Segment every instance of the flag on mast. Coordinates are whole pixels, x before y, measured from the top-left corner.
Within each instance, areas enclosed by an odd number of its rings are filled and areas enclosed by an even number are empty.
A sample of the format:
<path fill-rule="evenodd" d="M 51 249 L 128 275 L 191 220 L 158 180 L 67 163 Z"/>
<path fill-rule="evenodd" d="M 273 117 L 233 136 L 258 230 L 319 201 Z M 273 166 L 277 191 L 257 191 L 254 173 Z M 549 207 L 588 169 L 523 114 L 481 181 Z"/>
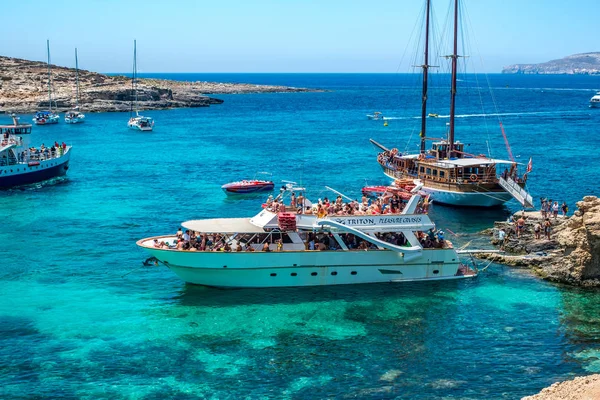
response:
<path fill-rule="evenodd" d="M 528 173 L 532 171 L 532 159 L 530 156 L 530 159 L 527 165 L 527 167 L 526 172 Z"/>

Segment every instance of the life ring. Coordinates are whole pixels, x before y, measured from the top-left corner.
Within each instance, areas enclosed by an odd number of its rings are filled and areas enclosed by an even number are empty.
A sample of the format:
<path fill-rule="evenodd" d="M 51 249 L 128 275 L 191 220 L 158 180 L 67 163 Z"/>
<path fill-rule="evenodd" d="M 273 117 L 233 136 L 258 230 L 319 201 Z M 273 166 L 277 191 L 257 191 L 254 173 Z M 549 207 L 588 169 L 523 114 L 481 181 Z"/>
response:
<path fill-rule="evenodd" d="M 469 179 L 470 179 L 471 182 L 475 182 L 479 179 L 478 178 L 476 174 L 471 174 Z"/>

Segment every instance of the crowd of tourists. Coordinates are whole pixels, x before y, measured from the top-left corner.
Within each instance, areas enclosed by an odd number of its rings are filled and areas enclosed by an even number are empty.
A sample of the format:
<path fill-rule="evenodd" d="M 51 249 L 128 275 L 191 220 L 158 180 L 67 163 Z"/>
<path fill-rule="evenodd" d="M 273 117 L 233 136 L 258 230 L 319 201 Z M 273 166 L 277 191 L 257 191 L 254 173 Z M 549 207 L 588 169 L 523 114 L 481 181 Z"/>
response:
<path fill-rule="evenodd" d="M 404 210 L 406 204 L 401 200 L 398 194 L 391 193 L 387 193 L 375 199 L 371 199 L 363 195 L 361 201 L 355 200 L 345 202 L 340 194 L 335 199 L 329 200 L 328 197 L 320 198 L 316 204 L 311 203 L 304 197 L 301 191 L 297 197 L 293 191 L 290 195 L 289 207 L 283 202 L 281 194 L 274 198 L 270 195 L 265 204 L 266 209 L 273 212 L 295 212 L 298 214 L 317 215 L 318 218 L 324 218 L 330 216 L 367 215 L 398 214 Z M 415 212 L 419 214 L 428 212 L 430 205 L 429 198 L 427 197 L 420 201 Z"/>
<path fill-rule="evenodd" d="M 19 162 L 37 161 L 41 161 L 58 157 L 61 157 L 66 151 L 67 145 L 63 141 L 61 145 L 56 141 L 51 147 L 47 147 L 43 143 L 39 149 L 35 147 L 31 147 L 19 153 Z"/>

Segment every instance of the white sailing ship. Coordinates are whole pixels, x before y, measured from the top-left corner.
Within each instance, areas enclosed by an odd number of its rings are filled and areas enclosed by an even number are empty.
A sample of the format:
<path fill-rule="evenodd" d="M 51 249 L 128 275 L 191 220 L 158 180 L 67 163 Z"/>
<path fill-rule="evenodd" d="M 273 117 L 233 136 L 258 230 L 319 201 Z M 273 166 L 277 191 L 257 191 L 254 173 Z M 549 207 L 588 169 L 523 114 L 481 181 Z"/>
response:
<path fill-rule="evenodd" d="M 48 84 L 48 110 L 38 111 L 33 118 L 33 122 L 37 125 L 42 125 L 57 124 L 60 119 L 59 115 L 52 110 L 53 101 L 53 88 L 52 81 L 51 64 L 50 53 L 49 40 L 47 40 L 47 62 Z"/>
<path fill-rule="evenodd" d="M 80 92 L 79 77 L 78 62 L 77 47 L 75 50 L 76 74 L 76 104 L 73 110 L 68 111 L 65 115 L 65 122 L 70 124 L 83 123 L 85 120 L 85 115 L 80 111 L 79 100 L 79 90 Z"/>
<path fill-rule="evenodd" d="M 427 114 L 428 83 L 429 55 L 430 0 L 426 0 L 425 44 L 424 48 L 423 79 L 420 143 L 420 151 L 416 154 L 400 154 L 397 149 L 390 149 L 372 140 L 371 141 L 380 151 L 377 160 L 385 175 L 393 179 L 414 179 L 423 184 L 422 190 L 431 195 L 436 203 L 455 206 L 486 207 L 498 206 L 514 198 L 526 208 L 533 208 L 533 200 L 524 188 L 528 173 L 531 169 L 531 162 L 524 174 L 518 175 L 518 165 L 513 158 L 501 124 L 500 125 L 511 160 L 494 159 L 484 155 L 468 154 L 465 150 L 464 144 L 455 139 L 455 102 L 457 91 L 457 69 L 458 51 L 458 0 L 454 0 L 454 22 L 453 51 L 450 56 L 452 67 L 452 79 L 449 126 L 446 138 L 433 142 L 431 149 L 426 151 L 425 143 L 426 139 L 427 117 L 437 117 L 438 114 Z"/>
<path fill-rule="evenodd" d="M 138 107 L 137 73 L 137 57 L 136 40 L 134 40 L 134 55 L 133 68 L 132 85 L 133 99 L 130 112 L 130 118 L 128 122 L 128 127 L 131 129 L 138 130 L 146 132 L 152 131 L 154 126 L 154 121 L 152 118 L 143 116 L 139 114 Z"/>

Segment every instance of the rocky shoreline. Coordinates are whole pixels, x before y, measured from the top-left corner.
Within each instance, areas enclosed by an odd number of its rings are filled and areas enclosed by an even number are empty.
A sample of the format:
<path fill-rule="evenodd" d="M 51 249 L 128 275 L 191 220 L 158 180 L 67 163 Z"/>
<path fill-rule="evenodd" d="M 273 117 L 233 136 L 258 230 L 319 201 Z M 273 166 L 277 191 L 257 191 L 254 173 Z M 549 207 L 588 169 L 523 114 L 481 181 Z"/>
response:
<path fill-rule="evenodd" d="M 550 239 L 544 238 L 543 227 L 540 240 L 535 238 L 534 227 L 538 222 L 543 226 L 544 220 L 540 212 L 518 212 L 512 217 L 516 222 L 522 216 L 525 220 L 525 227 L 521 237 L 517 237 L 514 222 L 496 222 L 493 228 L 482 232 L 492 236 L 491 241 L 495 246 L 501 247 L 506 253 L 480 253 L 475 255 L 479 258 L 486 259 L 506 265 L 528 267 L 537 275 L 547 280 L 579 286 L 592 287 L 600 287 L 600 198 L 593 196 L 585 196 L 582 201 L 577 202 L 577 209 L 571 217 L 549 217 L 552 224 Z M 502 228 L 507 234 L 503 244 L 499 241 L 498 234 Z"/>
<path fill-rule="evenodd" d="M 556 383 L 544 389 L 538 394 L 522 398 L 522 400 L 585 400 L 600 399 L 600 374 L 590 375 L 591 376 L 578 377 L 572 380 Z"/>
<path fill-rule="evenodd" d="M 516 64 L 504 67 L 501 73 L 508 74 L 565 74 L 574 75 L 578 74 L 583 75 L 600 75 L 600 52 L 584 53 L 571 55 L 560 59 L 552 60 L 547 62 L 535 64 Z"/>
<path fill-rule="evenodd" d="M 140 110 L 188 107 L 206 107 L 212 104 L 221 104 L 223 100 L 206 96 L 222 94 L 293 92 L 314 92 L 322 90 L 278 86 L 230 83 L 194 82 L 139 78 L 138 83 L 138 106 Z M 47 63 L 0 56 L 0 113 L 32 113 L 38 110 L 48 108 Z M 83 70 L 79 70 L 81 109 L 86 112 L 108 112 L 129 111 L 133 97 L 131 79 L 124 76 L 111 76 Z M 57 66 L 52 66 L 55 106 L 60 113 L 75 107 L 75 69 Z"/>

